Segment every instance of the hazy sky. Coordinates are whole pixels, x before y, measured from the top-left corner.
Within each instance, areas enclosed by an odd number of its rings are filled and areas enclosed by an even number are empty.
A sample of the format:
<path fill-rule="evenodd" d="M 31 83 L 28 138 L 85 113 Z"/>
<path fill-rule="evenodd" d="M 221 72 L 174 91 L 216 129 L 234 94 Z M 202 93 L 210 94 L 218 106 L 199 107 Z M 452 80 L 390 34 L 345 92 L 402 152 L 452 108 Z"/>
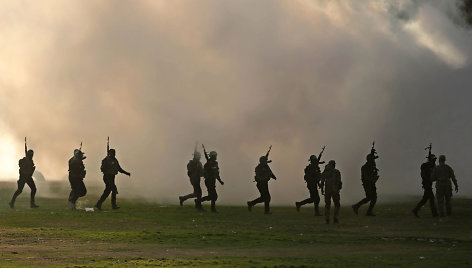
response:
<path fill-rule="evenodd" d="M 123 167 L 132 173 L 131 180 L 121 175 L 116 179 L 121 196 L 142 196 L 158 201 L 177 200 L 177 195 L 191 192 L 185 168 L 197 140 L 218 153 L 221 173 L 226 184 L 218 189 L 221 203 L 242 203 L 258 195 L 253 178 L 258 159 L 272 143 L 271 166 L 279 180 L 269 183 L 274 203 L 292 203 L 309 195 L 303 180 L 303 171 L 311 154 L 318 154 L 322 146 L 326 145 L 325 160 L 336 159 L 343 178 L 342 202 L 352 202 L 363 197 L 359 171 L 374 139 L 380 156 L 378 160 L 381 177 L 378 183 L 379 194 L 420 194 L 419 167 L 426 157 L 425 147 L 433 141 L 433 153 L 447 155 L 449 164 L 455 169 L 462 195 L 472 195 L 470 156 L 472 127 L 470 103 L 472 99 L 472 32 L 463 25 L 454 1 L 428 0 L 366 1 L 250 0 L 206 1 L 59 1 L 0 1 L 0 178 L 14 180 L 17 175 L 17 161 L 23 154 L 23 137 L 28 136 L 37 167 L 48 180 L 66 180 L 68 160 L 81 141 L 86 155 L 87 183 L 101 182 L 100 163 L 106 152 L 106 137 L 110 136 L 111 142 Z"/>

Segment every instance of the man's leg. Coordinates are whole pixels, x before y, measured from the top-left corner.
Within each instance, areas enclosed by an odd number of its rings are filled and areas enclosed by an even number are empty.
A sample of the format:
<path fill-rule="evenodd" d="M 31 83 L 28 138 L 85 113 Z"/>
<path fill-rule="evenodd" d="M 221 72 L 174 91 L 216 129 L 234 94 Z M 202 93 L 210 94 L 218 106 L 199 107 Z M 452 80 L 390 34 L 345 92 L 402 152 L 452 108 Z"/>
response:
<path fill-rule="evenodd" d="M 445 195 L 441 186 L 436 186 L 436 195 L 438 202 L 438 208 L 440 217 L 444 217 L 445 216 L 444 211 L 444 201 Z"/>
<path fill-rule="evenodd" d="M 40 207 L 35 204 L 35 195 L 37 191 L 37 189 L 34 182 L 32 178 L 30 178 L 30 179 L 26 181 L 31 190 L 30 199 L 30 207 L 33 208 L 38 208 Z"/>
<path fill-rule="evenodd" d="M 21 194 L 25 184 L 25 181 L 21 179 L 20 178 L 17 182 L 17 189 L 13 195 L 11 201 L 9 202 L 10 208 L 14 209 L 14 204 L 16 200 L 17 197 Z"/>
<path fill-rule="evenodd" d="M 368 195 L 367 197 L 370 199 L 370 202 L 368 210 L 366 214 L 368 216 L 375 216 L 374 212 L 373 214 L 373 209 L 375 205 L 377 200 L 377 196 L 376 189 L 375 185 L 370 185 Z"/>
<path fill-rule="evenodd" d="M 325 196 L 325 214 L 326 222 L 328 225 L 329 221 L 330 215 L 331 197 L 331 194 L 327 192 L 326 192 L 324 196 Z"/>
<path fill-rule="evenodd" d="M 317 189 L 315 184 L 315 187 L 313 192 L 314 208 L 314 215 L 317 216 L 322 216 L 322 214 L 320 214 L 319 209 L 320 197 Z"/>
<path fill-rule="evenodd" d="M 452 196 L 452 186 L 450 187 L 448 187 L 445 197 L 445 201 L 446 209 L 447 216 L 451 216 L 452 212 L 452 206 L 451 202 Z"/>
<path fill-rule="evenodd" d="M 313 196 L 314 198 L 314 191 L 316 191 L 316 189 L 312 186 L 314 185 L 308 184 L 307 187 L 309 191 L 310 197 L 306 199 L 299 202 L 296 202 L 297 209 L 298 211 L 300 207 L 306 204 L 313 203 L 314 201 Z"/>
<path fill-rule="evenodd" d="M 334 210 L 334 223 L 338 223 L 338 217 L 340 209 L 340 196 L 339 192 L 337 192 L 333 194 L 333 201 L 335 209 Z"/>
<path fill-rule="evenodd" d="M 424 188 L 424 191 L 422 199 L 419 202 L 416 206 L 412 211 L 415 216 L 419 218 L 418 213 L 420 209 L 429 199 L 430 198 L 429 193 L 427 188 Z"/>
<path fill-rule="evenodd" d="M 431 209 L 431 210 L 433 217 L 437 217 L 438 216 L 438 212 L 436 206 L 436 202 L 435 197 L 431 186 L 428 190 L 428 197 Z"/>

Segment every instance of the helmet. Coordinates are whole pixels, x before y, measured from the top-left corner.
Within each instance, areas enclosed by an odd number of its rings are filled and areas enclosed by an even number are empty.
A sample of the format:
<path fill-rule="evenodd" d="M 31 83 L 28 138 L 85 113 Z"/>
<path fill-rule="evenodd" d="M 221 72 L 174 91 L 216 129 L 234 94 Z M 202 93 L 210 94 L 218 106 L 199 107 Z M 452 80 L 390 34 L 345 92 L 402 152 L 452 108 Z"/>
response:
<path fill-rule="evenodd" d="M 376 157 L 376 156 L 372 154 L 368 154 L 366 157 L 366 160 L 369 161 L 373 161 L 377 158 L 379 157 Z"/>
<path fill-rule="evenodd" d="M 311 155 L 309 159 L 309 161 L 313 162 L 317 162 L 318 160 L 316 156 L 315 155 Z"/>
<path fill-rule="evenodd" d="M 217 152 L 215 151 L 211 151 L 209 154 L 210 159 L 212 157 L 217 157 Z"/>
<path fill-rule="evenodd" d="M 429 155 L 427 158 L 430 160 L 436 160 L 437 159 L 435 155 L 433 154 Z"/>
<path fill-rule="evenodd" d="M 440 155 L 439 158 L 439 162 L 445 162 L 446 160 L 446 159 L 445 155 Z"/>
<path fill-rule="evenodd" d="M 108 154 L 109 155 L 114 157 L 116 154 L 116 153 L 115 149 L 109 149 Z"/>
<path fill-rule="evenodd" d="M 194 152 L 193 157 L 194 155 L 194 159 L 200 159 L 201 158 L 201 154 L 198 152 Z"/>
<path fill-rule="evenodd" d="M 337 163 L 333 160 L 330 160 L 328 163 L 328 165 L 330 165 L 334 168 L 336 164 Z"/>
<path fill-rule="evenodd" d="M 26 156 L 31 157 L 33 157 L 34 153 L 34 151 L 30 149 L 30 151 L 29 149 L 26 153 Z"/>
<path fill-rule="evenodd" d="M 267 163 L 268 161 L 267 157 L 266 156 L 262 156 L 259 158 L 259 162 L 262 163 Z"/>
<path fill-rule="evenodd" d="M 75 149 L 74 152 L 74 156 L 76 157 L 83 158 L 83 152 L 81 150 L 77 149 Z"/>

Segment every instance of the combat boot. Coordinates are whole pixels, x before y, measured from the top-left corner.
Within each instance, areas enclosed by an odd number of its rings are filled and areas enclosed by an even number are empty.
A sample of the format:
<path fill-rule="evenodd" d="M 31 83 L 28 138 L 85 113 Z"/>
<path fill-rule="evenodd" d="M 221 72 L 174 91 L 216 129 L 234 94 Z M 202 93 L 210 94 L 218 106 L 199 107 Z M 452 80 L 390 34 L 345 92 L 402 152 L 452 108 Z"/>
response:
<path fill-rule="evenodd" d="M 117 206 L 115 203 L 113 206 L 112 204 L 112 209 L 115 210 L 120 209 L 120 206 Z"/>
<path fill-rule="evenodd" d="M 300 202 L 295 202 L 297 212 L 301 211 L 300 210 L 300 206 L 301 208 Z"/>
<path fill-rule="evenodd" d="M 252 210 L 252 205 L 250 201 L 247 202 L 248 210 L 250 213 Z"/>
<path fill-rule="evenodd" d="M 315 204 L 315 211 L 314 215 L 317 216 L 322 216 L 324 215 L 320 214 L 319 209 L 319 204 Z"/>
<path fill-rule="evenodd" d="M 359 207 L 356 205 L 352 205 L 352 208 L 355 214 L 358 215 L 358 211 Z"/>
<path fill-rule="evenodd" d="M 37 206 L 33 200 L 30 204 L 30 208 L 39 208 L 39 207 L 38 204 Z"/>
<path fill-rule="evenodd" d="M 337 218 L 334 218 L 334 224 L 338 224 L 339 222 Z"/>
<path fill-rule="evenodd" d="M 73 202 L 69 201 L 69 204 L 68 202 L 70 210 L 76 210 L 76 204 Z"/>
<path fill-rule="evenodd" d="M 8 203 L 10 208 L 13 209 L 14 209 L 14 201 L 11 201 Z"/>
<path fill-rule="evenodd" d="M 216 206 L 215 200 L 214 202 L 212 199 L 211 204 L 211 212 L 216 213 L 217 213 Z"/>
<path fill-rule="evenodd" d="M 179 200 L 180 206 L 183 206 L 184 201 L 185 201 L 183 197 L 184 196 L 179 196 Z"/>
<path fill-rule="evenodd" d="M 99 202 L 98 202 L 95 204 L 95 208 L 99 209 L 97 210 L 102 210 L 101 205 L 103 204 Z"/>
<path fill-rule="evenodd" d="M 412 212 L 415 216 L 415 217 L 419 218 L 418 211 L 416 208 L 412 210 Z"/>

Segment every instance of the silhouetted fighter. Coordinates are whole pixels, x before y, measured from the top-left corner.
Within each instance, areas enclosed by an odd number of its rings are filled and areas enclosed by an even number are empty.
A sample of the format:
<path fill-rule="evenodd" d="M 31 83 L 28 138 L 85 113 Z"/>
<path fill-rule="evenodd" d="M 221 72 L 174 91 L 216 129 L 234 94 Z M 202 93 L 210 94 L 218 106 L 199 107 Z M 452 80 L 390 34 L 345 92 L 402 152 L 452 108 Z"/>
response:
<path fill-rule="evenodd" d="M 375 161 L 378 157 L 375 148 L 375 143 L 374 141 L 370 154 L 368 154 L 366 158 L 367 160 L 366 164 L 363 165 L 361 169 L 361 178 L 363 186 L 365 191 L 366 197 L 360 201 L 356 204 L 352 206 L 353 210 L 356 215 L 358 214 L 358 210 L 360 206 L 370 201 L 370 204 L 366 214 L 366 216 L 375 216 L 373 209 L 375 205 L 377 200 L 376 183 L 379 177 L 378 172 Z"/>
<path fill-rule="evenodd" d="M 255 178 L 256 186 L 260 194 L 260 197 L 253 200 L 247 202 L 248 210 L 251 211 L 253 206 L 259 203 L 264 203 L 264 214 L 271 214 L 270 209 L 270 205 L 271 197 L 269 192 L 268 183 L 272 177 L 276 181 L 276 177 L 273 173 L 268 164 L 273 161 L 267 160 L 272 146 L 270 146 L 268 151 L 266 155 L 260 157 L 259 162 L 255 169 Z"/>
<path fill-rule="evenodd" d="M 183 196 L 179 196 L 179 202 L 181 207 L 186 199 L 195 198 L 195 205 L 197 209 L 202 210 L 201 200 L 202 196 L 202 192 L 200 184 L 201 178 L 203 176 L 204 172 L 202 164 L 200 161 L 202 155 L 197 151 L 197 147 L 195 147 L 193 158 L 187 165 L 187 174 L 194 189 L 193 193 Z"/>
<path fill-rule="evenodd" d="M 68 201 L 69 201 L 69 206 L 71 210 L 76 210 L 76 202 L 78 198 L 86 195 L 87 190 L 83 181 L 86 175 L 85 167 L 83 161 L 86 158 L 83 153 L 80 149 L 74 149 L 74 155 L 69 161 L 69 181 L 72 189 L 70 193 Z"/>
<path fill-rule="evenodd" d="M 211 201 L 211 211 L 216 213 L 216 201 L 218 197 L 216 189 L 216 180 L 218 180 L 222 186 L 225 183 L 221 180 L 219 172 L 219 168 L 217 160 L 217 151 L 211 151 L 208 155 L 205 148 L 203 144 L 202 145 L 205 157 L 207 161 L 204 166 L 204 172 L 205 184 L 207 188 L 208 195 L 201 199 L 202 202 L 207 201 Z"/>
<path fill-rule="evenodd" d="M 103 180 L 105 184 L 105 189 L 99 200 L 97 202 L 95 206 L 97 209 L 101 210 L 102 204 L 111 193 L 111 199 L 112 209 L 117 209 L 121 208 L 116 204 L 116 196 L 118 192 L 115 182 L 115 177 L 118 173 L 122 173 L 129 176 L 132 174 L 122 169 L 116 157 L 116 153 L 115 149 L 109 149 L 109 141 L 108 139 L 107 146 L 107 155 L 102 161 L 101 170 L 103 174 Z"/>
<path fill-rule="evenodd" d="M 434 194 L 432 188 L 432 182 L 431 178 L 433 170 L 436 166 L 436 156 L 431 153 L 432 145 L 431 143 L 426 149 L 430 149 L 427 157 L 428 161 L 422 164 L 420 169 L 421 169 L 422 186 L 424 191 L 423 197 L 417 205 L 411 212 L 417 217 L 419 217 L 418 213 L 421 207 L 426 204 L 427 201 L 429 201 L 433 217 L 437 217 L 438 213 L 436 207 Z"/>
<path fill-rule="evenodd" d="M 341 175 L 338 169 L 335 168 L 336 164 L 334 160 L 330 160 L 322 174 L 321 188 L 324 188 L 325 204 L 325 211 L 326 223 L 329 224 L 330 219 L 330 215 L 331 199 L 333 200 L 334 206 L 334 216 L 333 216 L 335 224 L 339 223 L 338 218 L 340 207 L 340 191 L 342 187 Z"/>
<path fill-rule="evenodd" d="M 440 217 L 444 217 L 444 206 L 445 204 L 447 216 L 450 216 L 452 213 L 452 207 L 451 203 L 452 193 L 452 188 L 451 179 L 454 184 L 456 194 L 458 191 L 458 183 L 453 170 L 450 166 L 445 163 L 446 159 L 445 155 L 439 155 L 439 164 L 434 169 L 431 178 L 431 180 L 436 182 L 436 197 L 438 200 L 438 205 Z"/>
<path fill-rule="evenodd" d="M 35 204 L 35 195 L 37 190 L 32 176 L 35 170 L 35 165 L 33 159 L 34 151 L 30 149 L 30 150 L 27 149 L 26 138 L 25 136 L 25 157 L 19 160 L 19 180 L 17 181 L 18 187 L 9 203 L 10 208 L 13 209 L 16 198 L 21 194 L 25 184 L 29 186 L 31 190 L 30 201 L 30 208 L 36 208 L 40 207 Z"/>
<path fill-rule="evenodd" d="M 305 168 L 304 173 L 305 171 L 304 179 L 307 184 L 308 189 L 310 194 L 309 198 L 299 202 L 295 202 L 297 211 L 299 211 L 301 206 L 306 205 L 304 204 L 314 203 L 314 216 L 322 216 L 319 211 L 320 197 L 318 191 L 318 187 L 320 187 L 321 176 L 321 172 L 318 164 L 323 164 L 326 162 L 320 162 L 323 153 L 326 147 L 323 147 L 317 159 L 316 155 L 311 155 L 309 160 L 310 164 Z"/>

